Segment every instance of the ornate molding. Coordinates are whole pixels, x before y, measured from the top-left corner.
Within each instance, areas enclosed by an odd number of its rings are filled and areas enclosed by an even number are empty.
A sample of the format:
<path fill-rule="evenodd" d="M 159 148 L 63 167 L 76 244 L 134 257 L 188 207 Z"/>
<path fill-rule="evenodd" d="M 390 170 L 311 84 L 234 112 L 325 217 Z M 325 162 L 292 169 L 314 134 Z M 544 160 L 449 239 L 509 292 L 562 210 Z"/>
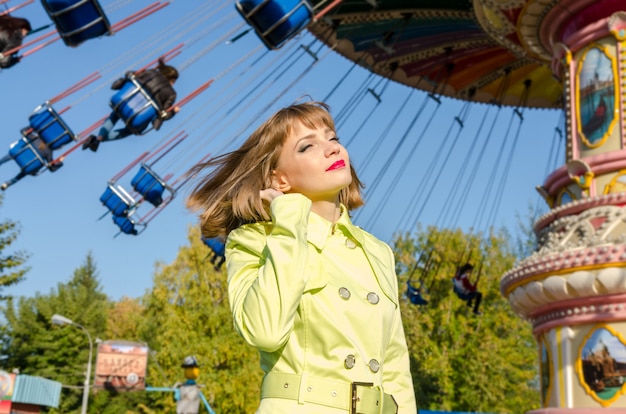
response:
<path fill-rule="evenodd" d="M 508 298 L 514 310 L 526 319 L 540 308 L 557 302 L 626 292 L 626 208 L 616 205 L 601 205 L 580 211 L 576 215 L 569 205 L 571 214 L 557 219 L 537 233 L 538 239 L 538 249 L 530 256 L 522 260 L 501 278 L 501 293 Z"/>

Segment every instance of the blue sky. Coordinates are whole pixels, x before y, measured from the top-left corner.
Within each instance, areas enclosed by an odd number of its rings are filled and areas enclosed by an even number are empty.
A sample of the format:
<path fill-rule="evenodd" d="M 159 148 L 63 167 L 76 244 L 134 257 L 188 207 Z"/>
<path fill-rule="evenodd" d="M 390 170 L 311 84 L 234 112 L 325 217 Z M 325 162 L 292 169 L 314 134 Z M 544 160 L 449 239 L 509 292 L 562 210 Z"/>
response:
<path fill-rule="evenodd" d="M 534 188 L 542 183 L 548 173 L 563 163 L 563 141 L 554 149 L 555 131 L 560 113 L 553 111 L 527 109 L 517 142 L 513 143 L 519 121 L 510 108 L 499 109 L 482 104 L 471 105 L 461 132 L 454 118 L 463 112 L 464 102 L 444 98 L 439 106 L 425 94 L 376 76 L 359 67 L 351 71 L 352 63 L 318 43 L 306 32 L 277 51 L 268 51 L 252 32 L 231 45 L 224 41 L 248 28 L 230 1 L 176 0 L 160 11 L 111 36 L 92 39 L 73 49 L 58 41 L 30 55 L 14 67 L 0 72 L 0 86 L 4 100 L 0 121 L 3 131 L 0 144 L 6 152 L 35 108 L 97 70 L 102 78 L 53 105 L 56 110 L 72 106 L 62 117 L 77 134 L 109 113 L 110 83 L 125 72 L 142 66 L 180 43 L 186 44 L 170 63 L 182 71 L 176 88 L 181 99 L 212 78 L 212 86 L 186 105 L 177 116 L 157 131 L 115 142 L 103 143 L 97 153 L 77 150 L 67 156 L 63 169 L 24 179 L 3 194 L 0 218 L 19 221 L 22 233 L 11 249 L 23 249 L 31 254 L 26 280 L 3 292 L 18 296 L 46 293 L 71 277 L 90 251 L 94 256 L 104 291 L 113 299 L 141 296 L 151 286 L 156 262 L 172 263 L 180 247 L 187 244 L 187 230 L 198 223 L 196 217 L 184 208 L 184 199 L 190 188 L 182 188 L 173 200 L 138 236 L 119 235 L 109 216 L 97 220 L 107 211 L 98 200 L 109 181 L 145 151 L 154 151 L 182 129 L 189 137 L 153 166 L 158 174 L 179 176 L 206 155 L 234 149 L 260 123 L 274 111 L 304 97 L 327 101 L 337 121 L 338 132 L 366 188 L 366 205 L 354 221 L 387 242 L 397 229 L 413 229 L 416 222 L 483 230 L 490 224 L 516 229 L 516 214 L 526 214 L 527 206 L 540 200 Z M 112 24 L 153 2 L 146 0 L 101 1 Z M 30 20 L 34 28 L 51 23 L 38 1 L 13 14 Z M 4 181 L 18 172 L 16 163 L 0 165 L 0 179 Z M 128 190 L 137 166 L 117 181 Z M 300 46 L 311 46 L 319 60 L 315 61 Z M 380 104 L 366 91 L 368 87 L 382 95 Z M 149 210 L 141 206 L 140 215 Z"/>

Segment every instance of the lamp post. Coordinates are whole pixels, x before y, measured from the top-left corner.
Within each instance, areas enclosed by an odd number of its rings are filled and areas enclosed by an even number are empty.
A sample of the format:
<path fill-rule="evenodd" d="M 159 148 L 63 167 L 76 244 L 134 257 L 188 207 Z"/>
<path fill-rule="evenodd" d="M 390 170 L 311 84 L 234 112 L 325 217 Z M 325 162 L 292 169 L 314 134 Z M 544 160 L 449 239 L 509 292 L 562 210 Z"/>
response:
<path fill-rule="evenodd" d="M 83 326 L 61 315 L 55 314 L 51 318 L 51 323 L 58 325 L 72 325 L 77 327 L 83 330 L 86 334 L 88 338 L 89 342 L 89 357 L 88 361 L 86 374 L 85 378 L 83 396 L 81 414 L 86 414 L 87 412 L 89 392 L 90 382 L 91 369 L 92 357 L 93 345 L 92 340 L 90 334 L 87 329 Z"/>

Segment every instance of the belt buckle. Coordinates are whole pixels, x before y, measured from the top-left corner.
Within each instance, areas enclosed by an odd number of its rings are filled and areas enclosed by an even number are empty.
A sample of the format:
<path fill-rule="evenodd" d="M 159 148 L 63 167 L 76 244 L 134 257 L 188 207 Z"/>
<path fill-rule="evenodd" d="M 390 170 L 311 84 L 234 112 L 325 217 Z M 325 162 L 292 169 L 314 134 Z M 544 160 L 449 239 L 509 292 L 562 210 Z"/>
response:
<path fill-rule="evenodd" d="M 365 382 L 353 382 L 350 384 L 351 388 L 351 405 L 350 414 L 357 414 L 356 408 L 358 400 L 357 391 L 357 387 L 362 386 L 366 386 L 371 387 L 375 384 L 371 383 Z"/>

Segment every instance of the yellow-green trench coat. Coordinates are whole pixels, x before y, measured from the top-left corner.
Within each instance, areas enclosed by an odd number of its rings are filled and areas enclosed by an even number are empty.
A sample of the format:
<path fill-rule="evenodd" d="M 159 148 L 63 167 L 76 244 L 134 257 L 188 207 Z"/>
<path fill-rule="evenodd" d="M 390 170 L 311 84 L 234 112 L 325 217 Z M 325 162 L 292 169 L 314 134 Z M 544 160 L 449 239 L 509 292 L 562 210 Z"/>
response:
<path fill-rule="evenodd" d="M 300 194 L 288 194 L 276 198 L 271 204 L 272 222 L 245 225 L 231 232 L 226 242 L 226 260 L 228 272 L 229 296 L 235 327 L 245 340 L 260 351 L 262 368 L 265 373 L 261 403 L 257 414 L 346 413 L 348 408 L 330 408 L 334 399 L 345 399 L 351 382 L 372 383 L 394 397 L 400 414 L 413 414 L 417 413 L 406 342 L 402 325 L 398 300 L 398 287 L 393 254 L 389 246 L 352 224 L 343 205 L 341 217 L 335 225 L 310 212 L 312 202 Z M 292 399 L 267 397 L 268 387 L 280 393 L 287 389 L 295 394 Z M 323 398 L 316 400 L 307 397 L 324 388 Z M 351 272 L 365 267 L 366 271 L 355 276 Z"/>

